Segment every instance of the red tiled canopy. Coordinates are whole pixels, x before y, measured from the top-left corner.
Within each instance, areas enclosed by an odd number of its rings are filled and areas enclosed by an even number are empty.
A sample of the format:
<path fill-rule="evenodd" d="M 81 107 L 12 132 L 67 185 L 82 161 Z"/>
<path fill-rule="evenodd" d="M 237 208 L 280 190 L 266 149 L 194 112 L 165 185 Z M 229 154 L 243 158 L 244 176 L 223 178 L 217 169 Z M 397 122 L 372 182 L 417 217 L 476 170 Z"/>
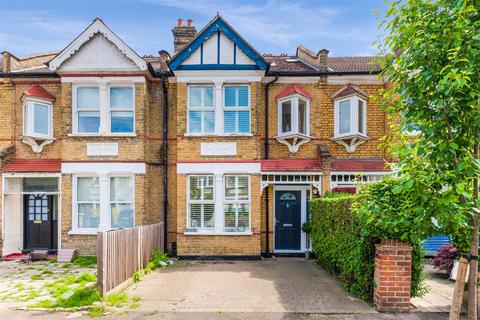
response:
<path fill-rule="evenodd" d="M 351 159 L 346 160 L 333 160 L 331 163 L 331 171 L 341 171 L 364 172 L 372 172 L 391 171 L 388 166 L 385 160 L 381 159 L 375 160 Z"/>
<path fill-rule="evenodd" d="M 270 171 L 274 172 L 285 171 L 285 172 L 292 171 L 303 171 L 307 172 L 316 171 L 321 171 L 320 161 L 316 159 L 301 159 L 297 160 L 291 159 L 270 159 L 268 160 L 261 160 L 261 171 Z"/>
<path fill-rule="evenodd" d="M 294 94 L 298 94 L 303 96 L 311 100 L 312 98 L 311 94 L 301 86 L 298 84 L 291 84 L 280 91 L 275 97 L 277 100 Z"/>
<path fill-rule="evenodd" d="M 5 172 L 47 172 L 51 173 L 56 172 L 61 172 L 61 159 L 38 159 L 34 160 L 22 159 L 16 159 L 4 165 L 3 170 Z"/>
<path fill-rule="evenodd" d="M 26 96 L 35 97 L 47 100 L 53 101 L 57 98 L 56 97 L 42 87 L 38 85 L 36 85 L 28 89 L 23 92 L 23 96 Z"/>

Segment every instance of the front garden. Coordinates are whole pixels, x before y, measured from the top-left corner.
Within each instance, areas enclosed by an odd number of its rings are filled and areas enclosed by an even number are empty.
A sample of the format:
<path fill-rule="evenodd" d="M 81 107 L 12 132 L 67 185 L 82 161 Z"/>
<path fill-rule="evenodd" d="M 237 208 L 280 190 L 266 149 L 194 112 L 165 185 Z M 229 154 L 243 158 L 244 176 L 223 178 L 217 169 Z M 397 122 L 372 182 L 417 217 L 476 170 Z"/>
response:
<path fill-rule="evenodd" d="M 37 261 L 30 263 L 25 263 L 18 261 L 0 261 L 0 303 L 1 307 L 29 310 L 43 310 L 77 312 L 94 316 L 99 316 L 107 314 L 121 314 L 138 307 L 140 299 L 138 296 L 130 296 L 122 292 L 112 293 L 102 299 L 97 290 L 96 263 L 96 257 L 78 257 L 71 263 L 57 263 L 55 258 L 48 261 Z M 156 261 L 150 264 L 148 272 L 165 263 Z"/>

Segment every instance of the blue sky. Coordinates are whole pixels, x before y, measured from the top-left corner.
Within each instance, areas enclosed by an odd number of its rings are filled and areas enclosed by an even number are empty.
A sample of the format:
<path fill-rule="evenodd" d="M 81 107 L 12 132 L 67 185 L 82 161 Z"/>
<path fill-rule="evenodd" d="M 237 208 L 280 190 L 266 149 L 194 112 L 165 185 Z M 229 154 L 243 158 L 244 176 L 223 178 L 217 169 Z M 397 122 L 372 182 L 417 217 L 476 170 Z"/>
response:
<path fill-rule="evenodd" d="M 246 0 L 138 0 L 134 1 L 124 0 L 0 0 L 0 51 L 7 50 L 18 56 L 41 52 L 61 50 L 82 31 L 86 28 L 95 17 L 101 17 L 108 26 L 140 55 L 149 54 L 156 55 L 161 48 L 172 52 L 173 44 L 171 29 L 176 23 L 177 18 L 193 19 L 198 31 L 218 12 L 245 38 L 260 52 L 278 54 L 282 53 L 295 54 L 297 45 L 302 44 L 314 51 L 324 48 L 330 49 L 330 54 L 335 56 L 356 55 L 373 55 L 377 51 L 371 44 L 377 38 L 376 17 L 373 10 L 377 9 L 383 12 L 387 7 L 383 0 L 271 0 L 266 1 Z"/>

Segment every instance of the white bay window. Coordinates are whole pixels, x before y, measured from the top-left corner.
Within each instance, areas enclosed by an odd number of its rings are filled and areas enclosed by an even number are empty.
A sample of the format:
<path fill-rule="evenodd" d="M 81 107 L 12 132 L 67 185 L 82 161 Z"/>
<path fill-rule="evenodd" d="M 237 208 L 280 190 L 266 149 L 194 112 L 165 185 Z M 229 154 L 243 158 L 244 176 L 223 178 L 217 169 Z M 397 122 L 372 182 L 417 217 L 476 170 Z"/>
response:
<path fill-rule="evenodd" d="M 30 137 L 44 139 L 53 139 L 52 117 L 52 106 L 51 102 L 47 102 L 40 100 L 35 99 L 27 98 L 24 104 L 24 125 L 23 134 Z"/>
<path fill-rule="evenodd" d="M 344 99 L 339 99 L 335 101 L 335 137 L 353 136 L 357 135 L 366 136 L 366 100 L 359 96 L 355 95 Z"/>
<path fill-rule="evenodd" d="M 279 99 L 278 114 L 278 136 L 285 136 L 298 134 L 308 136 L 309 134 L 309 100 L 298 95 L 297 95 L 280 100 Z"/>

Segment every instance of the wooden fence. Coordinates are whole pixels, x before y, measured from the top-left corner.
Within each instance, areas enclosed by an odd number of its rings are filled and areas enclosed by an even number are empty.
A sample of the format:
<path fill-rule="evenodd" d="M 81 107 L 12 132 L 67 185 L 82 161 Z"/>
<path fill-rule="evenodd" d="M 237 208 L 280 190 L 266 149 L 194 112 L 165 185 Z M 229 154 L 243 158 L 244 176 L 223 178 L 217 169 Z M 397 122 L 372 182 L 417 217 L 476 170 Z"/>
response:
<path fill-rule="evenodd" d="M 134 273 L 139 270 L 144 268 L 151 258 L 152 252 L 156 249 L 162 252 L 164 248 L 163 237 L 164 228 L 162 223 L 140 226 L 132 228 L 108 231 L 104 232 L 99 232 L 97 236 L 97 284 L 100 295 L 105 296 L 109 291 L 131 279 Z"/>

